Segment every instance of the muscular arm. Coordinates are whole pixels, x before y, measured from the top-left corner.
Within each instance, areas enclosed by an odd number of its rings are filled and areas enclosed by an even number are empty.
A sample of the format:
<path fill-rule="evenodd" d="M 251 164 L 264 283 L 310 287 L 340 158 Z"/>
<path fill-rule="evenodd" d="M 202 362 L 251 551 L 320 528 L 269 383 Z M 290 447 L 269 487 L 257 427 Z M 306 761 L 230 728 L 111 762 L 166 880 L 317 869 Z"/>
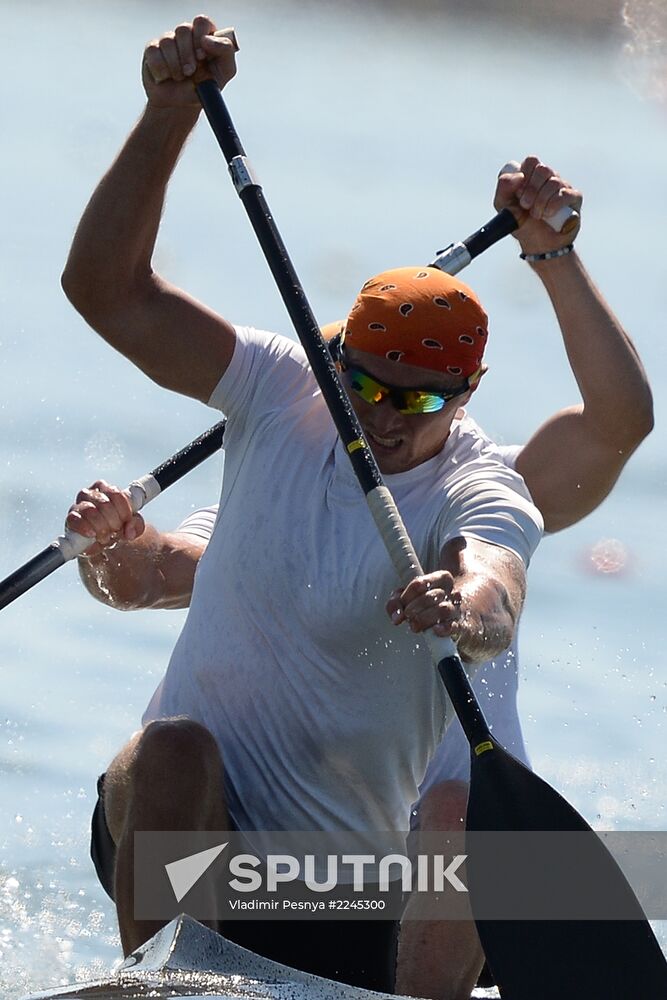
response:
<path fill-rule="evenodd" d="M 460 655 L 467 662 L 480 663 L 490 659 L 509 647 L 524 602 L 526 577 L 524 566 L 518 556 L 508 550 L 470 538 L 459 538 L 445 545 L 441 558 L 441 566 L 453 575 L 455 587 L 461 596 L 460 617 L 453 631 Z"/>
<path fill-rule="evenodd" d="M 141 514 L 133 512 L 129 494 L 104 480 L 98 480 L 90 486 L 80 491 L 66 518 L 66 528 L 90 539 L 91 544 L 78 562 L 81 577 L 90 594 L 103 603 L 121 610 L 152 608 L 181 608 L 189 606 L 196 567 L 206 545 L 206 539 L 184 532 L 163 533 L 145 522 Z"/>
<path fill-rule="evenodd" d="M 184 145 L 197 120 L 199 108 L 191 80 L 184 76 L 187 45 L 205 48 L 207 59 L 197 59 L 191 53 L 192 71 L 196 62 L 216 70 L 224 83 L 234 72 L 233 48 L 229 39 L 213 38 L 210 33 L 216 27 L 206 18 L 197 18 L 192 26 L 181 26 L 146 49 L 143 74 L 148 97 L 147 108 L 117 158 L 94 192 L 78 227 L 62 280 L 63 288 L 77 310 L 98 333 L 160 385 L 206 402 L 232 357 L 235 341 L 233 326 L 152 271 L 151 261 L 169 179 Z M 207 239 L 206 207 L 197 202 L 191 231 Z"/>
<path fill-rule="evenodd" d="M 653 427 L 652 395 L 643 366 L 631 341 L 590 279 L 576 254 L 533 265 L 551 298 L 560 326 L 568 358 L 584 402 L 556 413 L 532 436 L 517 459 L 516 468 L 524 478 L 536 505 L 542 511 L 547 532 L 558 531 L 578 521 L 598 506 L 611 490 L 629 457 Z"/>
<path fill-rule="evenodd" d="M 568 358 L 583 401 L 554 415 L 533 435 L 516 462 L 543 517 L 546 531 L 554 532 L 575 523 L 599 505 L 613 486 L 627 460 L 653 426 L 652 396 L 645 372 L 633 344 L 585 270 L 575 251 L 556 258 L 534 261 L 530 265 L 546 288 L 558 320 Z M 577 232 L 555 233 L 545 220 L 566 204 L 580 212 L 582 195 L 533 155 L 499 178 L 494 202 L 497 209 L 508 207 L 523 212 L 523 221 L 516 235 L 524 252 L 533 256 L 565 248 L 576 238 Z"/>
<path fill-rule="evenodd" d="M 151 525 L 146 525 L 143 534 L 134 541 L 119 541 L 113 547 L 103 549 L 95 554 L 78 560 L 80 575 L 89 593 L 104 604 L 121 610 L 185 608 L 189 606 L 196 567 L 207 543 L 193 536 L 179 533 L 162 533 Z"/>
<path fill-rule="evenodd" d="M 416 578 L 401 592 L 395 591 L 387 604 L 387 611 L 396 626 L 407 622 L 415 633 L 432 627 L 437 635 L 453 637 L 461 656 L 466 662 L 479 663 L 491 659 L 510 645 L 525 596 L 525 567 L 517 555 L 503 548 L 470 538 L 459 537 L 449 542 L 441 552 L 441 570 Z"/>

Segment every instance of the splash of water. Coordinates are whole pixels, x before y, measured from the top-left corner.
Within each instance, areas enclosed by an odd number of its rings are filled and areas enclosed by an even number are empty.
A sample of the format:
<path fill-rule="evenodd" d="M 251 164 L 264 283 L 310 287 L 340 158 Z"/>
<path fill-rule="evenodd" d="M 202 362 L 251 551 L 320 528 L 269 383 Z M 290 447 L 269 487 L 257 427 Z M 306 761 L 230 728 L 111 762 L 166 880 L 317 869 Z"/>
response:
<path fill-rule="evenodd" d="M 117 470 L 122 464 L 124 457 L 122 444 L 114 435 L 107 431 L 99 431 L 91 436 L 87 441 L 84 447 L 84 453 L 86 461 L 94 470 L 97 476 L 102 468 L 106 474 Z"/>
<path fill-rule="evenodd" d="M 0 995 L 5 1000 L 14 1000 L 34 991 L 92 979 L 109 974 L 114 963 L 108 959 L 118 948 L 115 928 L 102 909 L 92 906 L 83 889 L 74 895 L 60 887 L 52 872 L 18 869 L 9 872 L 0 868 Z M 106 958 L 99 958 L 99 950 L 106 952 Z"/>
<path fill-rule="evenodd" d="M 664 0 L 626 0 L 622 10 L 623 23 L 630 36 L 624 47 L 626 62 L 632 82 L 641 93 L 647 96 L 667 103 L 667 6 Z"/>

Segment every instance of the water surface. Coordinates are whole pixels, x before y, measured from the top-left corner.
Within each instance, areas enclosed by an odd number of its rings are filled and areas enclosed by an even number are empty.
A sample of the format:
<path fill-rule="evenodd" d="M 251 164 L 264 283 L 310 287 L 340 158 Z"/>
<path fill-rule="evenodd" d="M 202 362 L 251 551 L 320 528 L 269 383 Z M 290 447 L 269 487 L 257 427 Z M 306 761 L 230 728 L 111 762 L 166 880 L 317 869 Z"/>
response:
<path fill-rule="evenodd" d="M 385 267 L 428 260 L 436 249 L 471 232 L 490 216 L 495 172 L 508 159 L 536 151 L 586 192 L 585 215 L 579 246 L 589 268 L 635 339 L 650 372 L 656 395 L 657 430 L 632 460 L 610 500 L 575 529 L 545 541 L 534 560 L 522 636 L 522 715 L 534 765 L 600 829 L 665 829 L 667 674 L 664 651 L 665 547 L 661 526 L 666 482 L 663 413 L 667 386 L 664 326 L 667 278 L 661 237 L 666 205 L 667 129 L 665 113 L 633 92 L 616 41 L 587 45 L 433 15 L 389 16 L 381 8 L 327 9 L 254 3 L 228 9 L 242 44 L 239 75 L 228 91 L 228 102 L 317 315 L 324 321 L 342 315 L 365 277 Z M 89 194 L 143 105 L 138 70 L 144 40 L 197 11 L 191 3 L 65 3 L 3 5 L 6 67 L 3 76 L 1 181 L 3 224 L 0 294 L 2 376 L 0 456 L 0 576 L 11 571 L 56 535 L 76 489 L 100 475 L 124 484 L 152 467 L 218 418 L 203 406 L 159 390 L 97 338 L 73 312 L 59 289 L 59 277 L 76 222 Z M 179 612 L 121 614 L 94 604 L 68 566 L 0 615 L 0 993 L 8 998 L 110 967 L 120 956 L 113 911 L 95 879 L 87 854 L 87 825 L 97 774 L 133 729 L 163 669 L 183 619 Z M 181 162 L 170 193 L 157 256 L 163 272 L 233 320 L 288 331 L 288 322 L 214 142 L 202 125 Z M 467 272 L 491 314 L 490 371 L 472 411 L 488 431 L 504 442 L 522 441 L 555 409 L 579 399 L 546 298 L 508 239 Z M 217 499 L 222 463 L 215 458 L 154 504 L 150 517 L 164 529 L 175 525 L 191 508 Z M 611 538 L 627 557 L 624 573 L 592 572 L 590 550 Z"/>

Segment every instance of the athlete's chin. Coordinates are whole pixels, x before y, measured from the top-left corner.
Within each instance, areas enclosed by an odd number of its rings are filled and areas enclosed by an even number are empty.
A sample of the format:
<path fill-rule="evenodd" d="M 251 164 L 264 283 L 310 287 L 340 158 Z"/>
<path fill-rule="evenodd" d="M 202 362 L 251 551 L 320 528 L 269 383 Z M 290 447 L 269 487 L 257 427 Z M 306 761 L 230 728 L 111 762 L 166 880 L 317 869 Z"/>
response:
<path fill-rule="evenodd" d="M 378 466 L 383 475 L 395 474 L 407 471 L 419 463 L 415 458 L 414 450 L 410 445 L 410 439 L 396 435 L 380 435 L 365 426 L 364 431 Z"/>
<path fill-rule="evenodd" d="M 390 475 L 408 471 L 415 463 L 410 461 L 410 456 L 405 453 L 407 449 L 399 448 L 392 452 L 387 449 L 382 449 L 383 454 L 379 454 L 380 449 L 377 449 L 374 445 L 373 450 L 380 472 L 384 475 Z"/>

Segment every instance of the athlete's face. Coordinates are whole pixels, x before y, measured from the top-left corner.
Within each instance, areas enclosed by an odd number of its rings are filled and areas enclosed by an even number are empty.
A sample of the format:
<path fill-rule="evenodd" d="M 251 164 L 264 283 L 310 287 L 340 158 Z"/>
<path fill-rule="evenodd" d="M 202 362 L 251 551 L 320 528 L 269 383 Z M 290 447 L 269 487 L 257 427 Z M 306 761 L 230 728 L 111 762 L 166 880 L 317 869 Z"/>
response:
<path fill-rule="evenodd" d="M 429 369 L 397 363 L 368 353 L 346 348 L 342 378 L 382 474 L 392 474 L 407 471 L 430 459 L 440 452 L 449 434 L 452 422 L 457 411 L 470 397 L 472 389 L 445 403 L 442 409 L 432 413 L 400 413 L 390 398 L 385 398 L 376 403 L 367 402 L 352 390 L 350 370 L 356 365 L 379 383 L 399 389 L 421 389 L 449 393 L 461 387 L 465 380 L 434 372 Z"/>

